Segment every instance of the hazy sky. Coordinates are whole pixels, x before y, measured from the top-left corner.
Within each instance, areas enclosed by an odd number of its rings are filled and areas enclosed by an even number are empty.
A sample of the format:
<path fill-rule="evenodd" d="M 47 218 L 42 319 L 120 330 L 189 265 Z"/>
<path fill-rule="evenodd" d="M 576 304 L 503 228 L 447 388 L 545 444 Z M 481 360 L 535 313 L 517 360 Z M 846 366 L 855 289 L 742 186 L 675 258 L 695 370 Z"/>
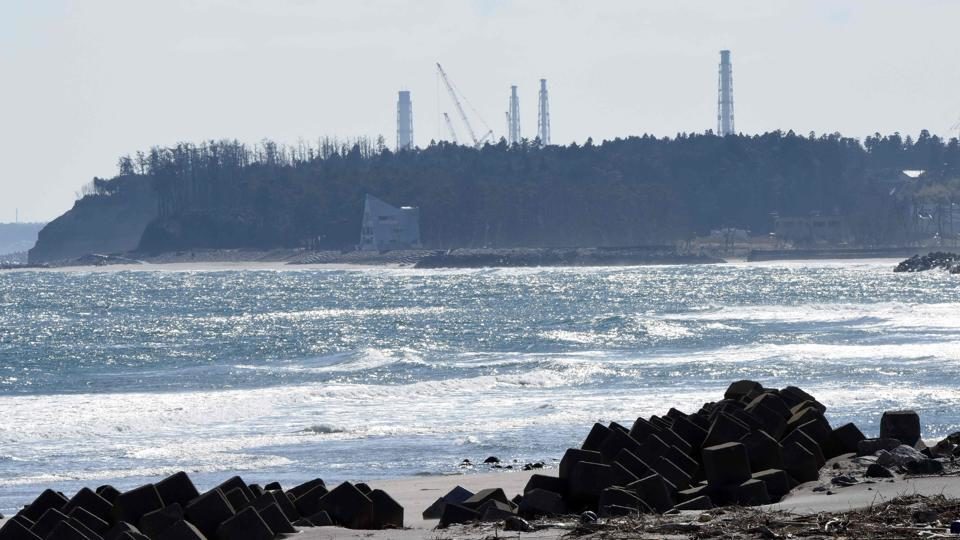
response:
<path fill-rule="evenodd" d="M 439 136 L 438 110 L 454 112 L 445 92 L 439 95 L 434 63 L 438 60 L 499 138 L 503 133 L 510 84 L 519 85 L 523 135 L 534 136 L 538 78 L 549 79 L 553 142 L 558 143 L 649 133 L 660 135 L 715 129 L 718 50 L 732 50 L 737 131 L 755 133 L 776 129 L 840 133 L 859 137 L 879 131 L 915 134 L 924 127 L 944 136 L 960 115 L 960 3 L 955 0 L 760 0 L 754 1 L 454 0 L 376 1 L 348 0 L 2 0 L 0 14 L 0 221 L 12 221 L 17 207 L 22 220 L 48 220 L 70 208 L 80 187 L 94 176 L 112 177 L 118 155 L 181 141 L 234 138 L 253 143 L 266 137 L 289 143 L 329 134 L 344 137 L 382 134 L 394 145 L 396 93 L 400 88 L 412 90 L 416 144 L 423 146 Z"/>

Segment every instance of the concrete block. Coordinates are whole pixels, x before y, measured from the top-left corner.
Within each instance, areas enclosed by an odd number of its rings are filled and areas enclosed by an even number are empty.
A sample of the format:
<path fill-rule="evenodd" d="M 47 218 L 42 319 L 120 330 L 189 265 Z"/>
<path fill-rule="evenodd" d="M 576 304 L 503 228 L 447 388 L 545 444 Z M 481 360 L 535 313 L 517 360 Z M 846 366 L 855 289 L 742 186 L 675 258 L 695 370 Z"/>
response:
<path fill-rule="evenodd" d="M 606 506 L 619 506 L 639 510 L 641 501 L 640 497 L 634 492 L 625 488 L 612 487 L 604 489 L 601 494 L 598 502 L 598 506 L 601 510 Z"/>
<path fill-rule="evenodd" d="M 788 419 L 785 433 L 787 434 L 794 429 L 803 424 L 812 420 L 815 420 L 819 418 L 823 418 L 823 414 L 818 410 L 812 407 L 808 406 L 797 411 Z"/>
<path fill-rule="evenodd" d="M 583 504 L 592 506 L 598 499 L 604 489 L 616 484 L 612 465 L 581 461 L 576 464 L 568 480 L 568 498 L 576 505 Z"/>
<path fill-rule="evenodd" d="M 761 424 L 760 428 L 778 440 L 784 435 L 787 429 L 787 417 L 782 416 L 779 412 L 768 406 L 762 401 L 751 409 L 751 413 Z"/>
<path fill-rule="evenodd" d="M 764 392 L 753 399 L 744 409 L 749 412 L 755 412 L 755 409 L 761 406 L 765 407 L 776 413 L 785 420 L 792 416 L 790 408 L 779 395 L 768 392 Z"/>
<path fill-rule="evenodd" d="M 319 478 L 313 479 L 298 485 L 286 491 L 288 493 L 292 495 L 294 499 L 296 499 L 319 486 L 326 487 L 324 481 Z"/>
<path fill-rule="evenodd" d="M 198 528 L 207 539 L 215 537 L 219 525 L 235 515 L 235 511 L 220 489 L 214 488 L 198 497 L 185 508 L 185 515 L 188 521 Z"/>
<path fill-rule="evenodd" d="M 51 509 L 61 510 L 70 502 L 62 494 L 47 488 L 33 502 L 21 511 L 21 514 L 34 522 L 40 519 L 44 513 Z"/>
<path fill-rule="evenodd" d="M 724 394 L 724 399 L 733 399 L 738 400 L 752 392 L 762 392 L 763 388 L 761 384 L 757 382 L 748 380 L 740 380 L 730 384 Z"/>
<path fill-rule="evenodd" d="M 44 538 L 47 540 L 97 540 L 95 539 L 89 539 L 73 524 L 65 520 L 57 523 L 53 530 Z"/>
<path fill-rule="evenodd" d="M 511 506 L 495 500 L 489 500 L 475 510 L 481 515 L 480 521 L 485 522 L 492 522 L 501 521 L 511 517 L 516 516 L 516 514 Z"/>
<path fill-rule="evenodd" d="M 644 440 L 642 445 L 635 454 L 641 460 L 649 465 L 660 457 L 669 454 L 670 446 L 657 435 L 650 435 Z"/>
<path fill-rule="evenodd" d="M 131 523 L 138 523 L 141 517 L 147 513 L 164 507 L 163 501 L 156 488 L 153 484 L 146 484 L 135 489 L 121 493 L 117 498 L 112 509 L 113 522 L 124 521 Z"/>
<path fill-rule="evenodd" d="M 90 540 L 102 540 L 102 537 L 98 533 L 76 518 L 68 517 L 66 521 L 83 535 Z"/>
<path fill-rule="evenodd" d="M 561 460 L 559 467 L 559 477 L 565 479 L 569 477 L 576 464 L 583 461 L 595 463 L 603 463 L 602 454 L 598 451 L 594 451 L 572 448 L 567 450 Z"/>
<path fill-rule="evenodd" d="M 649 418 L 650 423 L 662 431 L 672 428 L 672 421 L 654 415 Z"/>
<path fill-rule="evenodd" d="M 76 508 L 83 508 L 100 519 L 109 523 L 111 520 L 111 512 L 113 504 L 109 501 L 88 488 L 84 487 L 78 491 L 62 509 L 64 513 L 69 514 Z"/>
<path fill-rule="evenodd" d="M 0 527 L 0 540 L 42 540 L 41 538 L 32 532 L 30 530 L 26 525 L 18 520 L 10 519 Z"/>
<path fill-rule="evenodd" d="M 179 504 L 182 508 L 187 506 L 191 501 L 199 496 L 199 492 L 186 472 L 181 471 L 171 475 L 155 484 L 156 488 L 162 499 L 165 505 Z"/>
<path fill-rule="evenodd" d="M 119 490 L 110 485 L 103 485 L 96 488 L 95 492 L 102 497 L 108 501 L 112 504 L 114 503 L 116 499 L 120 494 Z"/>
<path fill-rule="evenodd" d="M 456 486 L 452 490 L 442 497 L 438 498 L 435 502 L 422 513 L 423 519 L 441 519 L 444 506 L 449 503 L 454 504 L 461 504 L 474 495 L 474 493 L 460 486 Z"/>
<path fill-rule="evenodd" d="M 44 538 L 50 534 L 57 524 L 68 519 L 68 516 L 55 508 L 50 508 L 39 518 L 31 528 L 31 531 L 42 538 Z"/>
<path fill-rule="evenodd" d="M 677 500 L 683 502 L 703 496 L 709 497 L 713 491 L 708 484 L 700 484 L 677 492 Z"/>
<path fill-rule="evenodd" d="M 685 489 L 690 487 L 692 477 L 666 457 L 661 457 L 651 465 L 652 469 L 671 483 L 678 490 Z"/>
<path fill-rule="evenodd" d="M 750 462 L 751 470 L 754 472 L 769 469 L 777 469 L 783 467 L 782 445 L 770 435 L 763 430 L 759 430 L 751 433 L 746 436 L 740 441 L 746 448 Z"/>
<path fill-rule="evenodd" d="M 384 491 L 379 489 L 374 489 L 367 495 L 373 503 L 373 527 L 377 529 L 403 529 L 404 509 L 400 504 Z"/>
<path fill-rule="evenodd" d="M 324 496 L 319 501 L 319 510 L 326 510 L 334 522 L 351 529 L 367 529 L 371 527 L 373 516 L 373 505 L 372 500 L 361 492 L 352 484 L 348 482 L 343 482 Z"/>
<path fill-rule="evenodd" d="M 631 437 L 638 441 L 643 441 L 650 435 L 658 433 L 661 429 L 655 426 L 643 417 L 638 417 L 634 423 L 629 433 Z"/>
<path fill-rule="evenodd" d="M 582 450 L 599 451 L 602 444 L 609 434 L 610 430 L 608 427 L 598 423 L 595 423 L 581 447 Z"/>
<path fill-rule="evenodd" d="M 729 442 L 704 448 L 702 452 L 702 461 L 708 482 L 715 486 L 738 485 L 751 478 L 750 463 L 746 447 L 738 442 Z"/>
<path fill-rule="evenodd" d="M 767 491 L 765 482 L 759 479 L 750 479 L 741 484 L 736 488 L 735 495 L 735 499 L 737 503 L 743 506 L 756 506 L 770 503 L 770 498 Z"/>
<path fill-rule="evenodd" d="M 240 476 L 234 476 L 217 486 L 224 494 L 225 496 L 235 489 L 240 489 L 243 493 L 247 501 L 255 499 L 255 497 L 248 485 L 244 482 Z"/>
<path fill-rule="evenodd" d="M 909 410 L 900 410 L 896 411 L 888 411 L 883 413 L 880 425 L 880 438 L 891 438 L 896 439 L 909 446 L 913 446 L 921 439 L 921 431 L 919 415 L 915 411 Z"/>
<path fill-rule="evenodd" d="M 251 507 L 247 507 L 225 521 L 218 528 L 216 534 L 217 540 L 273 540 L 274 533 L 255 509 Z"/>
<path fill-rule="evenodd" d="M 818 469 L 825 465 L 826 459 L 818 443 L 806 434 L 804 430 L 798 428 L 791 432 L 781 440 L 781 445 L 786 446 L 793 442 L 796 442 L 802 445 L 813 454 L 816 459 Z"/>
<path fill-rule="evenodd" d="M 658 437 L 670 446 L 676 447 L 688 455 L 694 451 L 694 447 L 688 442 L 671 429 L 661 431 Z"/>
<path fill-rule="evenodd" d="M 437 528 L 445 528 L 453 524 L 461 524 L 479 521 L 481 517 L 479 513 L 473 510 L 457 504 L 449 503 L 444 506 L 443 513 Z"/>
<path fill-rule="evenodd" d="M 641 444 L 626 433 L 616 429 L 611 429 L 605 439 L 601 444 L 599 449 L 604 463 L 609 463 L 613 461 L 620 450 L 627 449 L 637 455 Z"/>
<path fill-rule="evenodd" d="M 740 422 L 728 414 L 720 412 L 715 417 L 704 443 L 704 447 L 710 447 L 720 445 L 726 443 L 738 441 L 751 431 Z"/>
<path fill-rule="evenodd" d="M 174 503 L 162 508 L 145 514 L 140 520 L 137 528 L 151 539 L 156 539 L 168 528 L 185 518 L 184 510 L 179 503 Z"/>
<path fill-rule="evenodd" d="M 648 475 L 653 472 L 648 464 L 643 461 L 627 449 L 622 449 L 617 455 L 614 460 L 638 478 Z"/>
<path fill-rule="evenodd" d="M 790 407 L 792 408 L 804 402 L 809 402 L 809 406 L 812 406 L 818 410 L 822 414 L 826 412 L 826 407 L 820 403 L 811 395 L 799 388 L 791 385 L 780 390 L 778 394 L 781 399 Z"/>
<path fill-rule="evenodd" d="M 238 487 L 223 493 L 235 510 L 239 511 L 241 509 L 246 507 L 252 499 L 247 496 L 247 491 Z M 250 491 L 250 492 L 252 496 L 252 491 Z"/>
<path fill-rule="evenodd" d="M 758 471 L 752 475 L 752 479 L 764 482 L 768 494 L 771 500 L 778 500 L 788 493 L 791 488 L 789 476 L 786 471 L 779 469 L 766 469 L 768 470 Z"/>
<path fill-rule="evenodd" d="M 330 516 L 326 511 L 320 511 L 306 519 L 314 526 L 318 527 L 333 526 L 334 524 L 333 520 Z"/>
<path fill-rule="evenodd" d="M 270 529 L 275 535 L 284 534 L 290 534 L 298 532 L 287 518 L 277 503 L 273 503 L 262 508 L 256 509 L 260 516 Z"/>
<path fill-rule="evenodd" d="M 637 492 L 638 496 L 650 507 L 659 512 L 664 512 L 672 508 L 676 503 L 675 496 L 676 488 L 659 474 L 653 474 L 638 480 L 625 487 Z"/>
<path fill-rule="evenodd" d="M 184 520 L 180 520 L 169 527 L 158 536 L 156 540 L 207 540 L 207 537 L 196 527 L 192 524 Z"/>
<path fill-rule="evenodd" d="M 21 514 L 18 513 L 8 519 L 7 521 L 18 521 L 22 525 L 28 529 L 32 528 L 35 523 Z"/>
<path fill-rule="evenodd" d="M 528 517 L 548 516 L 561 515 L 567 513 L 567 508 L 560 493 L 538 488 L 525 492 L 519 506 L 518 511 L 521 516 Z"/>
<path fill-rule="evenodd" d="M 120 522 L 113 525 L 102 535 L 104 540 L 118 540 L 124 533 L 140 533 L 139 529 L 133 525 L 126 522 Z"/>
<path fill-rule="evenodd" d="M 766 426 L 753 413 L 747 412 L 743 409 L 736 409 L 729 412 L 728 414 L 737 420 L 741 422 L 741 424 L 746 426 L 750 430 L 762 429 Z"/>
<path fill-rule="evenodd" d="M 253 501 L 251 501 L 251 505 L 259 511 L 270 504 L 276 503 L 288 520 L 292 523 L 302 517 L 291 500 L 281 491 L 275 490 L 269 490 Z"/>
<path fill-rule="evenodd" d="M 688 453 L 674 446 L 673 445 L 663 457 L 668 459 L 686 473 L 690 478 L 695 478 L 700 469 L 700 464 Z"/>
<path fill-rule="evenodd" d="M 537 474 L 533 474 L 529 479 L 523 490 L 523 494 L 534 489 L 542 489 L 563 495 L 566 491 L 566 481 L 558 477 Z"/>
<path fill-rule="evenodd" d="M 802 483 L 819 479 L 819 472 L 820 466 L 816 457 L 803 445 L 798 442 L 791 442 L 783 446 L 784 466 L 784 470 L 797 482 Z"/>
<path fill-rule="evenodd" d="M 95 532 L 97 535 L 102 536 L 106 531 L 110 529 L 110 524 L 82 507 L 76 507 L 69 511 L 68 517 L 72 518 L 78 521 L 88 528 Z"/>
<path fill-rule="evenodd" d="M 611 485 L 618 486 L 625 486 L 632 482 L 636 481 L 638 477 L 625 468 L 622 464 L 615 462 L 611 464 L 612 481 Z"/>
<path fill-rule="evenodd" d="M 319 501 L 329 493 L 325 485 L 318 485 L 295 499 L 293 503 L 298 513 L 302 516 L 310 516 L 318 512 L 323 509 Z"/>
<path fill-rule="evenodd" d="M 675 433 L 687 442 L 690 447 L 696 450 L 700 449 L 707 435 L 707 431 L 699 426 L 694 420 L 689 417 L 683 417 L 675 420 L 672 428 Z"/>
<path fill-rule="evenodd" d="M 489 488 L 478 492 L 463 502 L 462 505 L 468 508 L 477 509 L 486 502 L 490 500 L 493 500 L 501 502 L 505 504 L 509 504 L 509 499 L 501 488 Z"/>

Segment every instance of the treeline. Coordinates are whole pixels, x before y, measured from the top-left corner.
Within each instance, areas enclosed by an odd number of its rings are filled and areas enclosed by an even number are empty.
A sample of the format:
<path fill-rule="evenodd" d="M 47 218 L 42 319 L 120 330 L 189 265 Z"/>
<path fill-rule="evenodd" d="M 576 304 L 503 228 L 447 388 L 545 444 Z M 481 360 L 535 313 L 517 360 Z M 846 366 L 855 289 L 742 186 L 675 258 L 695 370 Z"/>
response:
<path fill-rule="evenodd" d="M 956 139 L 944 140 L 924 131 L 916 138 L 877 134 L 862 141 L 837 134 L 800 136 L 791 132 L 719 137 L 712 134 L 680 134 L 673 138 L 633 137 L 594 144 L 543 147 L 529 140 L 511 147 L 504 142 L 477 149 L 442 142 L 410 151 L 392 152 L 382 141 L 322 139 L 315 144 L 279 145 L 270 141 L 251 146 L 234 141 L 213 141 L 198 145 L 181 144 L 119 159 L 120 177 L 147 177 L 160 197 L 159 217 L 145 231 L 141 247 L 148 250 L 309 245 L 342 250 L 357 244 L 363 194 L 371 193 L 395 205 L 420 206 L 422 239 L 428 247 L 639 245 L 685 239 L 721 227 L 745 228 L 761 234 L 772 229 L 772 215 L 805 216 L 814 212 L 842 215 L 864 244 L 890 243 L 903 232 L 906 207 L 932 185 L 942 188 L 960 177 L 960 149 Z M 907 189 L 890 189 L 902 168 L 927 170 L 924 181 Z M 940 197 L 953 198 L 952 190 L 934 189 Z"/>

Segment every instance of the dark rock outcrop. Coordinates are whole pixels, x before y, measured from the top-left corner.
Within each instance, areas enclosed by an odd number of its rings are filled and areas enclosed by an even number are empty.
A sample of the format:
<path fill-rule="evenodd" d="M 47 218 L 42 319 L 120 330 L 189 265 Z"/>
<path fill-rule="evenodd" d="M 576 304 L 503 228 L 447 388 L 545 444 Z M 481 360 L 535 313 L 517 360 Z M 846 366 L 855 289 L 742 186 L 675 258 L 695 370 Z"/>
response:
<path fill-rule="evenodd" d="M 915 255 L 901 262 L 895 267 L 894 272 L 919 272 L 934 269 L 941 269 L 946 270 L 953 274 L 960 274 L 960 254 L 944 252 L 933 252 L 923 256 Z"/>

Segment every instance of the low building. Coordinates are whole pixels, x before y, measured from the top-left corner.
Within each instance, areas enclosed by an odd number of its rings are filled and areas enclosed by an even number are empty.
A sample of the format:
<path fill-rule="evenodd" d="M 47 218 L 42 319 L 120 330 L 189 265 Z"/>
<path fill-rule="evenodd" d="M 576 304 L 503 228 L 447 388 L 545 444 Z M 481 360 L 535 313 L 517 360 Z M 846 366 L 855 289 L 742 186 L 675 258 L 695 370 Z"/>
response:
<path fill-rule="evenodd" d="M 779 241 L 792 243 L 796 245 L 823 244 L 840 244 L 847 240 L 847 231 L 843 219 L 837 216 L 811 216 L 809 217 L 776 217 L 775 222 L 775 236 Z"/>
<path fill-rule="evenodd" d="M 415 207 L 395 207 L 369 194 L 365 196 L 361 233 L 361 239 L 358 249 L 362 251 L 384 251 L 402 249 L 413 249 L 420 248 L 419 209 Z"/>

